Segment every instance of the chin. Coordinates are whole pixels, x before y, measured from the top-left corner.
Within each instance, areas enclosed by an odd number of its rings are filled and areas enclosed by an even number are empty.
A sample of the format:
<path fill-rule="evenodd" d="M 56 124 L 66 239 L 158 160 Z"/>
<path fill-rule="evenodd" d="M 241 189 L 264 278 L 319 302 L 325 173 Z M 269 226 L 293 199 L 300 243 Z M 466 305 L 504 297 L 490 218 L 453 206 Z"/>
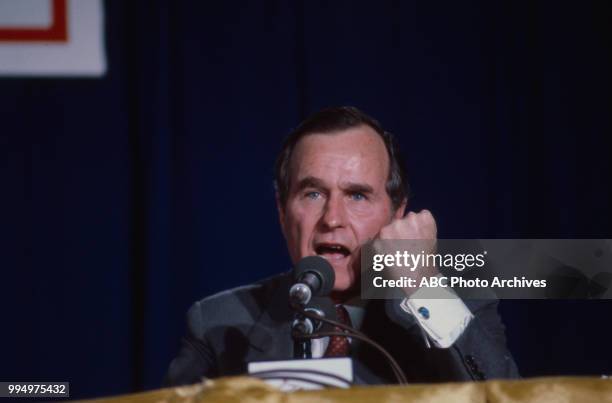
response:
<path fill-rule="evenodd" d="M 321 256 L 328 260 L 332 267 L 335 275 L 335 280 L 333 289 L 333 293 L 344 293 L 349 292 L 355 289 L 356 282 L 358 278 L 350 267 L 350 260 L 345 258 L 346 259 L 330 259 L 325 256 Z"/>
<path fill-rule="evenodd" d="M 351 275 L 347 273 L 338 273 L 336 270 L 336 277 L 333 289 L 333 291 L 338 292 L 343 292 L 354 288 L 355 284 L 355 278 Z"/>
<path fill-rule="evenodd" d="M 351 288 L 351 284 L 349 282 L 341 281 L 343 282 L 336 281 L 334 285 L 333 290 L 335 292 L 341 292 L 346 291 Z"/>

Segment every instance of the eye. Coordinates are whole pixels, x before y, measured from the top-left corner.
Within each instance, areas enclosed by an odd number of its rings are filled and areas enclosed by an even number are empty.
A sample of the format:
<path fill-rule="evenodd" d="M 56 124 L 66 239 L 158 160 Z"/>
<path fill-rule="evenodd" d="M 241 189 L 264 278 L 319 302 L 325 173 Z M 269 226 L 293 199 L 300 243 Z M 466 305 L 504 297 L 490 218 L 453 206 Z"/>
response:
<path fill-rule="evenodd" d="M 359 201 L 367 200 L 367 198 L 363 193 L 359 192 L 355 192 L 350 195 L 350 196 L 352 200 Z"/>
<path fill-rule="evenodd" d="M 318 199 L 321 196 L 320 192 L 314 191 L 310 191 L 306 193 L 305 196 L 307 198 L 314 200 Z"/>

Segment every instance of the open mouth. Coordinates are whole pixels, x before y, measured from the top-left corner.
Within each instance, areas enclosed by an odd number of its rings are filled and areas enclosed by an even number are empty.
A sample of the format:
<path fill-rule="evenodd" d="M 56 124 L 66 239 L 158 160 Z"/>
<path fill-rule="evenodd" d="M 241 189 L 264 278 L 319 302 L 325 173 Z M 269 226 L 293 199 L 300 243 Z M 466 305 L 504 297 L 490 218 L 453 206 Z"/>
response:
<path fill-rule="evenodd" d="M 315 250 L 316 254 L 324 257 L 330 259 L 341 259 L 350 255 L 351 253 L 349 249 L 343 245 L 339 244 L 331 243 L 323 243 L 315 245 Z"/>

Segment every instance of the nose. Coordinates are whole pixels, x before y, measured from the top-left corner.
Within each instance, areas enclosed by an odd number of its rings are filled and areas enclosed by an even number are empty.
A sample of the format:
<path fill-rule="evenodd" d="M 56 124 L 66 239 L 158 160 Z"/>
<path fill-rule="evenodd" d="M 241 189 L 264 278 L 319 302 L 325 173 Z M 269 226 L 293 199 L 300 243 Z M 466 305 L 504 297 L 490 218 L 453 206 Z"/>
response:
<path fill-rule="evenodd" d="M 328 230 L 332 230 L 338 228 L 344 227 L 346 224 L 346 212 L 342 197 L 332 196 L 327 200 L 323 214 L 321 218 L 321 223 L 324 228 Z"/>

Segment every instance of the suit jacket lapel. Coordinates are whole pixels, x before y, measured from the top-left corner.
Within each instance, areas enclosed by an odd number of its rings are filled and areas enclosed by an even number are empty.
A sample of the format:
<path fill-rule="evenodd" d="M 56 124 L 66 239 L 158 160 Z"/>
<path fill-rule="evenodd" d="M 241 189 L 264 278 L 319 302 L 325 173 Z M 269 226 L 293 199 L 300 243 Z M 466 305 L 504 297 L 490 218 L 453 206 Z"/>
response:
<path fill-rule="evenodd" d="M 288 295 L 291 282 L 291 277 L 287 272 L 278 277 L 277 283 L 262 307 L 261 313 L 250 330 L 247 338 L 251 342 L 247 359 L 249 361 L 280 360 L 291 359 L 293 356 L 293 342 L 291 336 L 291 325 L 293 313 L 289 305 Z"/>

